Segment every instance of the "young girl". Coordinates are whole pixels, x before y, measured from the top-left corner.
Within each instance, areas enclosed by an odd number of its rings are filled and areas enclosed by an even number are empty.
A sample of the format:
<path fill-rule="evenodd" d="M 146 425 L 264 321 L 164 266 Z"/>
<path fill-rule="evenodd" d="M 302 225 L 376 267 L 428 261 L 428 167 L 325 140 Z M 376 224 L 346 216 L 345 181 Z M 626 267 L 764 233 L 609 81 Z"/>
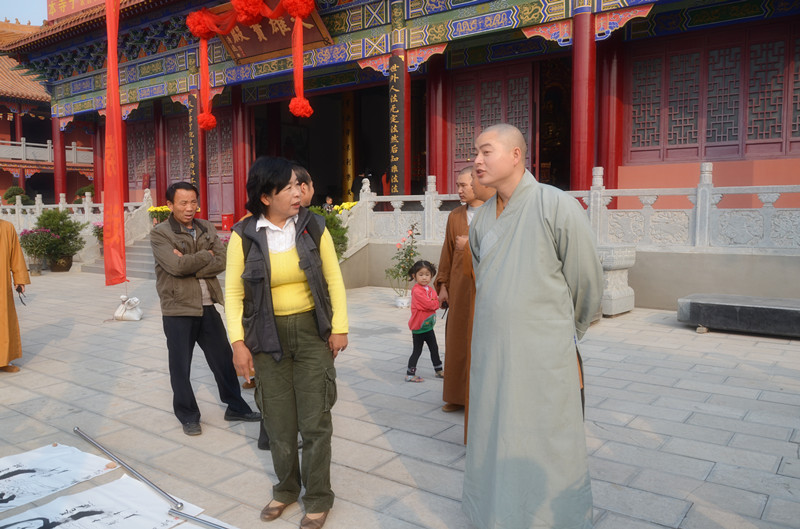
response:
<path fill-rule="evenodd" d="M 430 353 L 432 362 L 437 378 L 443 378 L 443 367 L 438 352 L 438 346 L 433 328 L 436 320 L 436 311 L 439 307 L 438 295 L 430 284 L 436 273 L 436 266 L 426 260 L 416 261 L 408 273 L 409 278 L 416 282 L 412 289 L 411 296 L 411 317 L 409 321 L 409 327 L 412 331 L 413 345 L 413 351 L 408 364 L 406 382 L 422 382 L 423 378 L 416 376 L 416 365 L 422 351 L 423 343 L 427 343 Z"/>

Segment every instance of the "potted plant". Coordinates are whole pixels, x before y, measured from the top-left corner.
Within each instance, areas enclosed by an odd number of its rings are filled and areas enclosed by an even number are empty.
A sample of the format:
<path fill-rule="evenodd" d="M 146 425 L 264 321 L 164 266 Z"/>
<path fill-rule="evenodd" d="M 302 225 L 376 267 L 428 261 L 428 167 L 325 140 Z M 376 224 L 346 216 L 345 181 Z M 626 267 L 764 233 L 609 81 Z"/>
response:
<path fill-rule="evenodd" d="M 46 253 L 48 264 L 52 272 L 63 271 L 68 271 L 72 265 L 73 256 L 84 248 L 85 242 L 80 232 L 89 224 L 70 219 L 68 211 L 46 210 L 39 217 L 36 224 L 38 228 L 48 229 L 59 237 L 50 241 L 47 246 Z"/>
<path fill-rule="evenodd" d="M 420 234 L 417 228 L 417 223 L 413 223 L 407 233 L 407 237 L 403 237 L 400 242 L 396 244 L 396 251 L 391 260 L 395 263 L 385 270 L 385 275 L 397 296 L 395 303 L 399 307 L 406 307 L 410 305 L 410 297 L 408 293 L 409 280 L 408 271 L 418 259 L 420 254 L 417 249 L 416 237 Z"/>
<path fill-rule="evenodd" d="M 104 225 L 103 222 L 94 222 L 92 225 L 92 232 L 98 242 L 101 256 L 104 254 L 103 237 L 104 233 L 103 228 Z"/>
<path fill-rule="evenodd" d="M 20 233 L 19 240 L 22 249 L 28 258 L 28 263 L 30 274 L 36 276 L 41 275 L 42 266 L 47 255 L 47 250 L 50 244 L 60 237 L 44 227 L 31 230 L 24 230 Z"/>
<path fill-rule="evenodd" d="M 164 221 L 170 216 L 171 210 L 166 206 L 151 206 L 148 210 L 149 215 L 153 222 L 154 225 Z"/>

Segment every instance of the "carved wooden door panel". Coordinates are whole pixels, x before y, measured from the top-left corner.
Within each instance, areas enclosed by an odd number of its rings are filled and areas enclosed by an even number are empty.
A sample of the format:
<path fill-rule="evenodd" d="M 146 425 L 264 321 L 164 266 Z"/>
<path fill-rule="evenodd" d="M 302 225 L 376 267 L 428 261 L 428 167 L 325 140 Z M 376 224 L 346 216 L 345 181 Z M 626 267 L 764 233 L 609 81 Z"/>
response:
<path fill-rule="evenodd" d="M 213 222 L 220 222 L 222 214 L 232 214 L 234 210 L 233 159 L 232 113 L 230 109 L 215 109 L 214 113 L 217 118 L 217 126 L 206 133 L 207 164 L 208 202 L 208 219 Z"/>
<path fill-rule="evenodd" d="M 154 124 L 150 122 L 132 122 L 126 124 L 127 145 L 128 153 L 128 184 L 130 190 L 137 190 L 151 186 L 154 181 L 155 169 L 155 143 Z"/>
<path fill-rule="evenodd" d="M 189 125 L 188 118 L 185 114 L 167 118 L 167 186 L 180 181 L 190 181 L 190 148 L 188 139 Z"/>
<path fill-rule="evenodd" d="M 449 189 L 455 189 L 455 176 L 460 169 L 473 163 L 474 157 L 474 141 L 483 129 L 495 124 L 506 122 L 516 126 L 521 130 L 529 145 L 526 166 L 530 168 L 535 160 L 535 145 L 530 144 L 535 117 L 534 94 L 531 64 L 525 64 L 477 69 L 454 75 L 450 100 L 452 105 L 453 126 L 451 130 L 451 149 L 452 171 L 449 177 Z"/>

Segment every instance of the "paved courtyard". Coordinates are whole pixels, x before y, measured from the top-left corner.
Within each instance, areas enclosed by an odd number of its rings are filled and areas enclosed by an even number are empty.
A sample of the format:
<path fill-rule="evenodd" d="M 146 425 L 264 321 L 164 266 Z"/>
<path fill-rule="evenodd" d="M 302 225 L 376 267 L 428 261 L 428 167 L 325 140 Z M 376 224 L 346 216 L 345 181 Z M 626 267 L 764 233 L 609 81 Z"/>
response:
<path fill-rule="evenodd" d="M 782 529 L 800 527 L 800 341 L 721 333 L 700 334 L 677 323 L 674 312 L 637 309 L 631 313 L 593 325 L 582 346 L 586 369 L 587 402 L 586 425 L 597 529 Z M 109 321 L 127 286 L 105 287 L 102 275 L 74 272 L 34 277 L 24 307 L 19 305 L 24 351 L 19 374 L 0 373 L 0 457 L 58 442 L 97 454 L 96 450 L 71 432 L 76 425 L 168 492 L 205 509 L 205 513 L 242 529 L 298 527 L 302 512 L 296 504 L 268 526 L 257 520 L 275 479 L 269 453 L 256 449 L 257 423 L 225 423 L 211 374 L 198 348 L 192 376 L 203 416 L 203 436 L 186 437 L 172 414 L 166 350 L 154 280 L 131 279 L 126 292 L 141 299 L 146 318 L 139 322 Z M 406 310 L 393 308 L 390 289 L 362 288 L 347 291 L 351 325 L 350 346 L 338 359 L 339 401 L 334 408 L 333 484 L 337 499 L 325 528 L 469 528 L 460 508 L 465 449 L 462 443 L 463 413 L 446 414 L 441 411 L 441 381 L 434 378 L 427 352 L 420 361 L 422 385 L 403 382 L 404 368 L 411 347 Z M 62 492 L 68 495 L 121 476 L 119 470 Z M 20 508 L 3 513 L 0 518 L 21 513 Z M 442 324 L 436 330 L 444 346 Z"/>

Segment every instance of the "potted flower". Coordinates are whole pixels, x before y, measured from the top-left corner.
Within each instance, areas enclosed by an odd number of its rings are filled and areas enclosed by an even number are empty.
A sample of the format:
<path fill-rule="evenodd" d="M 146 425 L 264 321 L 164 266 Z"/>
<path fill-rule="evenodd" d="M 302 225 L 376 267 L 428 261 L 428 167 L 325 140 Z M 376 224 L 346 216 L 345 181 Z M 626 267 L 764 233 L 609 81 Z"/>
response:
<path fill-rule="evenodd" d="M 47 255 L 47 250 L 50 244 L 60 237 L 44 227 L 30 230 L 24 230 L 20 233 L 19 240 L 21 247 L 28 258 L 28 263 L 30 274 L 36 276 L 41 275 L 42 266 Z"/>
<path fill-rule="evenodd" d="M 48 243 L 45 255 L 48 261 L 48 265 L 53 272 L 62 271 L 67 271 L 71 268 L 74 255 L 84 248 L 85 242 L 80 232 L 89 224 L 71 219 L 68 211 L 44 210 L 37 220 L 36 227 L 48 229 L 59 237 L 52 240 Z"/>
<path fill-rule="evenodd" d="M 164 221 L 170 216 L 171 210 L 166 206 L 151 206 L 148 210 L 149 215 L 153 222 L 154 225 Z"/>
<path fill-rule="evenodd" d="M 94 222 L 92 225 L 92 232 L 98 242 L 101 256 L 103 255 L 103 237 L 104 233 L 103 228 L 104 225 L 103 222 Z"/>
<path fill-rule="evenodd" d="M 413 223 L 407 233 L 407 237 L 403 237 L 400 242 L 396 244 L 396 251 L 391 260 L 395 263 L 385 270 L 385 275 L 397 296 L 395 303 L 397 307 L 407 307 L 410 303 L 410 297 L 408 293 L 409 280 L 408 271 L 418 259 L 419 255 L 417 248 L 416 238 L 419 234 L 417 227 L 417 223 Z"/>
<path fill-rule="evenodd" d="M 347 249 L 348 241 L 348 227 L 344 226 L 341 218 L 336 212 L 326 212 L 321 206 L 310 206 L 309 210 L 324 217 L 326 222 L 326 227 L 332 238 L 337 257 L 341 262 L 342 256 Z"/>

